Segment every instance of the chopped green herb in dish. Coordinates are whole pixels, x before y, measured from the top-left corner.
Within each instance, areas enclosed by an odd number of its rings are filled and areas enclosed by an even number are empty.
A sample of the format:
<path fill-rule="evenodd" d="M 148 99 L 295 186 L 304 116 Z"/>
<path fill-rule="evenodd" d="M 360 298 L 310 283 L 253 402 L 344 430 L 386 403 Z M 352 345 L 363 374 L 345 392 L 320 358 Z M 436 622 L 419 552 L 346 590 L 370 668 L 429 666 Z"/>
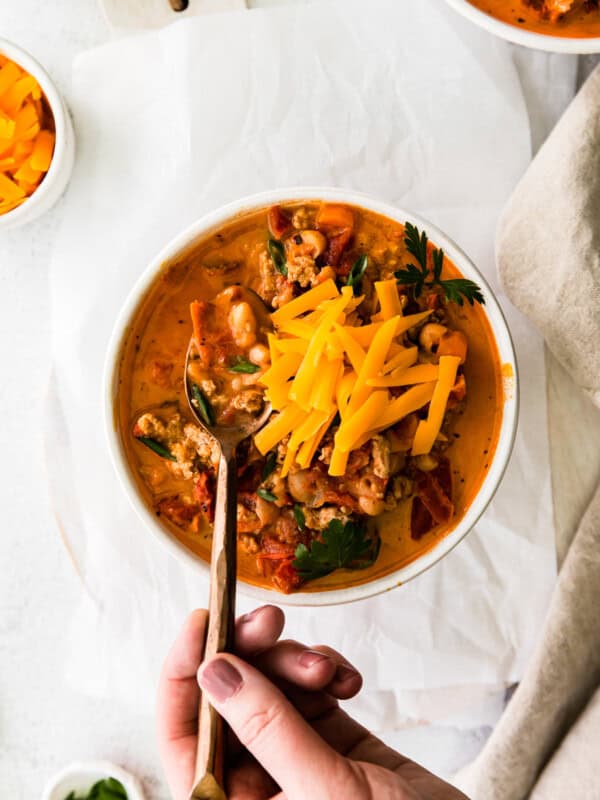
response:
<path fill-rule="evenodd" d="M 99 781 L 94 784 L 87 794 L 79 794 L 74 791 L 70 792 L 64 800 L 128 800 L 128 796 L 122 784 L 114 778 L 110 777 Z"/>
<path fill-rule="evenodd" d="M 415 298 L 419 297 L 426 288 L 432 289 L 438 287 L 442 292 L 446 300 L 462 306 L 465 300 L 472 306 L 475 302 L 485 305 L 485 299 L 479 286 L 471 280 L 462 278 L 445 280 L 441 278 L 444 260 L 444 251 L 440 249 L 432 249 L 432 271 L 429 267 L 428 254 L 428 238 L 425 232 L 420 232 L 416 226 L 406 221 L 405 228 L 405 244 L 408 251 L 416 260 L 419 265 L 409 264 L 403 269 L 395 272 L 395 276 L 399 285 L 411 287 Z"/>
<path fill-rule="evenodd" d="M 323 533 L 321 542 L 317 539 L 313 540 L 309 549 L 303 543 L 297 546 L 293 566 L 303 580 L 310 580 L 322 577 L 340 568 L 353 569 L 364 569 L 372 565 L 375 561 L 379 551 L 380 539 L 374 539 L 368 535 L 364 527 L 352 522 L 343 523 L 340 519 L 333 519 Z"/>

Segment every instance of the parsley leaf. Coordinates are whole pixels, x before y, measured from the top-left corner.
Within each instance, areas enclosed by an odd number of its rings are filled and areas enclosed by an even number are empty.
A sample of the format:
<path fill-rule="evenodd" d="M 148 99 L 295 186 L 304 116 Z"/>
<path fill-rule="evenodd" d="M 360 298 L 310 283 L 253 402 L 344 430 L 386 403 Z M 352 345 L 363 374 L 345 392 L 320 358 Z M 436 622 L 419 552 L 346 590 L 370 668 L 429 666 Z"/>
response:
<path fill-rule="evenodd" d="M 363 254 L 357 258 L 352 267 L 346 281 L 347 286 L 353 287 L 355 295 L 359 293 L 363 276 L 368 266 L 368 255 Z"/>
<path fill-rule="evenodd" d="M 256 490 L 256 494 L 264 500 L 268 502 L 274 502 L 277 500 L 277 496 L 268 490 L 261 487 Z"/>
<path fill-rule="evenodd" d="M 474 282 L 468 279 L 454 279 L 439 282 L 445 293 L 446 298 L 450 301 L 462 306 L 465 299 L 472 305 L 476 302 L 481 304 L 485 304 L 485 299 L 479 286 Z"/>
<path fill-rule="evenodd" d="M 272 474 L 275 469 L 277 461 L 277 454 L 275 450 L 269 452 L 266 458 L 261 475 L 261 482 L 263 482 Z"/>
<path fill-rule="evenodd" d="M 267 245 L 270 256 L 277 271 L 284 276 L 287 277 L 288 273 L 284 247 L 282 243 L 275 239 L 269 239 Z"/>
<path fill-rule="evenodd" d="M 253 374 L 260 370 L 259 366 L 242 357 L 237 357 L 233 364 L 228 367 L 228 371 L 238 373 Z"/>
<path fill-rule="evenodd" d="M 404 239 L 405 245 L 408 251 L 416 260 L 422 270 L 426 272 L 427 268 L 428 242 L 428 238 L 425 232 L 419 232 L 418 228 L 409 222 L 405 222 L 405 234 Z"/>
<path fill-rule="evenodd" d="M 293 514 L 296 522 L 300 530 L 303 531 L 305 530 L 306 526 L 305 514 L 304 513 L 301 506 L 295 503 L 293 510 Z"/>
<path fill-rule="evenodd" d="M 425 232 L 420 232 L 416 226 L 406 221 L 404 242 L 407 250 L 417 261 L 418 266 L 412 263 L 394 273 L 399 284 L 412 287 L 414 297 L 418 298 L 425 288 L 440 287 L 447 301 L 456 303 L 462 307 L 465 300 L 472 306 L 475 302 L 485 305 L 485 299 L 480 287 L 474 282 L 465 278 L 446 280 L 441 279 L 444 260 L 444 250 L 435 248 L 432 252 L 432 272 L 428 268 L 428 238 Z"/>
<path fill-rule="evenodd" d="M 322 577 L 339 568 L 356 569 L 363 569 L 372 565 L 378 557 L 380 543 L 379 539 L 373 540 L 367 536 L 366 529 L 351 521 L 345 523 L 338 519 L 333 519 L 324 531 L 322 537 L 322 541 L 314 540 L 309 550 L 303 543 L 296 548 L 293 566 L 303 580 L 310 580 Z"/>
<path fill-rule="evenodd" d="M 215 423 L 215 418 L 214 411 L 209 401 L 198 385 L 192 382 L 191 389 L 192 397 L 194 404 L 207 425 L 212 427 Z"/>
<path fill-rule="evenodd" d="M 108 778 L 95 783 L 86 795 L 76 795 L 73 790 L 64 800 L 128 800 L 128 796 L 122 784 L 117 780 L 113 778 Z"/>
<path fill-rule="evenodd" d="M 158 455 L 171 461 L 176 461 L 176 458 L 167 447 L 151 437 L 140 436 L 136 439 Z"/>
<path fill-rule="evenodd" d="M 404 285 L 412 285 L 414 288 L 414 293 L 415 297 L 419 297 L 422 291 L 424 284 L 425 276 L 418 268 L 411 264 L 410 264 L 403 270 L 399 270 L 395 272 L 395 276 L 399 284 Z"/>

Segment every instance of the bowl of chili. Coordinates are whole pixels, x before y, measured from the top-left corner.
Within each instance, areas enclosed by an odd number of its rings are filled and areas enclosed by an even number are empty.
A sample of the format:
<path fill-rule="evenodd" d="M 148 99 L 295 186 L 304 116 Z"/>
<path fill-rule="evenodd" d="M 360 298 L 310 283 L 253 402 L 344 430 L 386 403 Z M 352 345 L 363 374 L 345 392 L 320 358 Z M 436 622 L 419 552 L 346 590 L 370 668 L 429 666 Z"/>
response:
<path fill-rule="evenodd" d="M 217 450 L 199 427 L 193 425 L 181 395 L 187 344 L 193 334 L 206 361 L 199 361 L 194 378 L 199 394 L 221 420 L 243 405 L 259 408 L 263 398 L 272 404 L 274 416 L 248 446 L 238 483 L 239 588 L 263 602 L 276 600 L 293 605 L 326 605 L 358 600 L 394 588 L 426 570 L 452 550 L 474 526 L 495 494 L 509 460 L 517 425 L 518 389 L 516 357 L 507 324 L 490 287 L 462 250 L 439 229 L 415 215 L 359 193 L 329 188 L 300 188 L 267 192 L 232 203 L 200 219 L 164 248 L 149 265 L 130 294 L 115 325 L 106 360 L 104 403 L 108 447 L 119 479 L 138 516 L 176 557 L 207 573 L 210 550 L 210 523 Z M 235 287 L 242 282 L 257 292 L 272 310 L 270 331 L 236 324 L 246 315 Z"/>

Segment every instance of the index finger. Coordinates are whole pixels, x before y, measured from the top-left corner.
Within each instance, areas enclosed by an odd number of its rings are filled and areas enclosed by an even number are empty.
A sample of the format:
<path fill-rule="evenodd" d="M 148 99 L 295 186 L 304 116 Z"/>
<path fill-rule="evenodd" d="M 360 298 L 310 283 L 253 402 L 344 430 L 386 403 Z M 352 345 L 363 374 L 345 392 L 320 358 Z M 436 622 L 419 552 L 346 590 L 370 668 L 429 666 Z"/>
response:
<path fill-rule="evenodd" d="M 190 614 L 165 660 L 159 681 L 157 697 L 157 728 L 159 749 L 164 767 L 170 779 L 173 797 L 185 797 L 193 780 L 196 752 L 196 744 L 200 695 L 196 674 L 202 660 L 208 615 L 207 610 L 199 609 Z M 235 651 L 247 657 L 261 652 L 275 644 L 283 628 L 284 622 L 284 613 L 274 606 L 264 606 L 237 620 L 235 630 Z"/>

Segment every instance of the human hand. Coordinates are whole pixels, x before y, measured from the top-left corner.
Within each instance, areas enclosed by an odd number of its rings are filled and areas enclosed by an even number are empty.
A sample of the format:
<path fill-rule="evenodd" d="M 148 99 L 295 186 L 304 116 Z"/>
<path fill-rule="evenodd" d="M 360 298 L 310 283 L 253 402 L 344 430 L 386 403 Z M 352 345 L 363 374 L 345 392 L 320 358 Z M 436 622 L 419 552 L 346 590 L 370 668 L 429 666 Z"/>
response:
<path fill-rule="evenodd" d="M 339 708 L 338 699 L 348 699 L 359 691 L 362 681 L 359 673 L 335 651 L 323 646 L 310 650 L 296 642 L 277 641 L 283 627 L 283 613 L 268 605 L 236 624 L 236 652 L 247 660 L 224 653 L 201 666 L 197 676 L 205 692 L 241 742 L 231 753 L 227 789 L 229 800 L 307 800 L 323 800 L 338 797 L 350 800 L 372 797 L 394 800 L 466 800 L 463 795 L 422 768 L 388 748 Z M 162 757 L 175 800 L 186 800 L 192 785 L 194 768 L 199 692 L 196 676 L 207 617 L 204 611 L 193 612 L 166 661 L 159 689 L 159 738 Z"/>

